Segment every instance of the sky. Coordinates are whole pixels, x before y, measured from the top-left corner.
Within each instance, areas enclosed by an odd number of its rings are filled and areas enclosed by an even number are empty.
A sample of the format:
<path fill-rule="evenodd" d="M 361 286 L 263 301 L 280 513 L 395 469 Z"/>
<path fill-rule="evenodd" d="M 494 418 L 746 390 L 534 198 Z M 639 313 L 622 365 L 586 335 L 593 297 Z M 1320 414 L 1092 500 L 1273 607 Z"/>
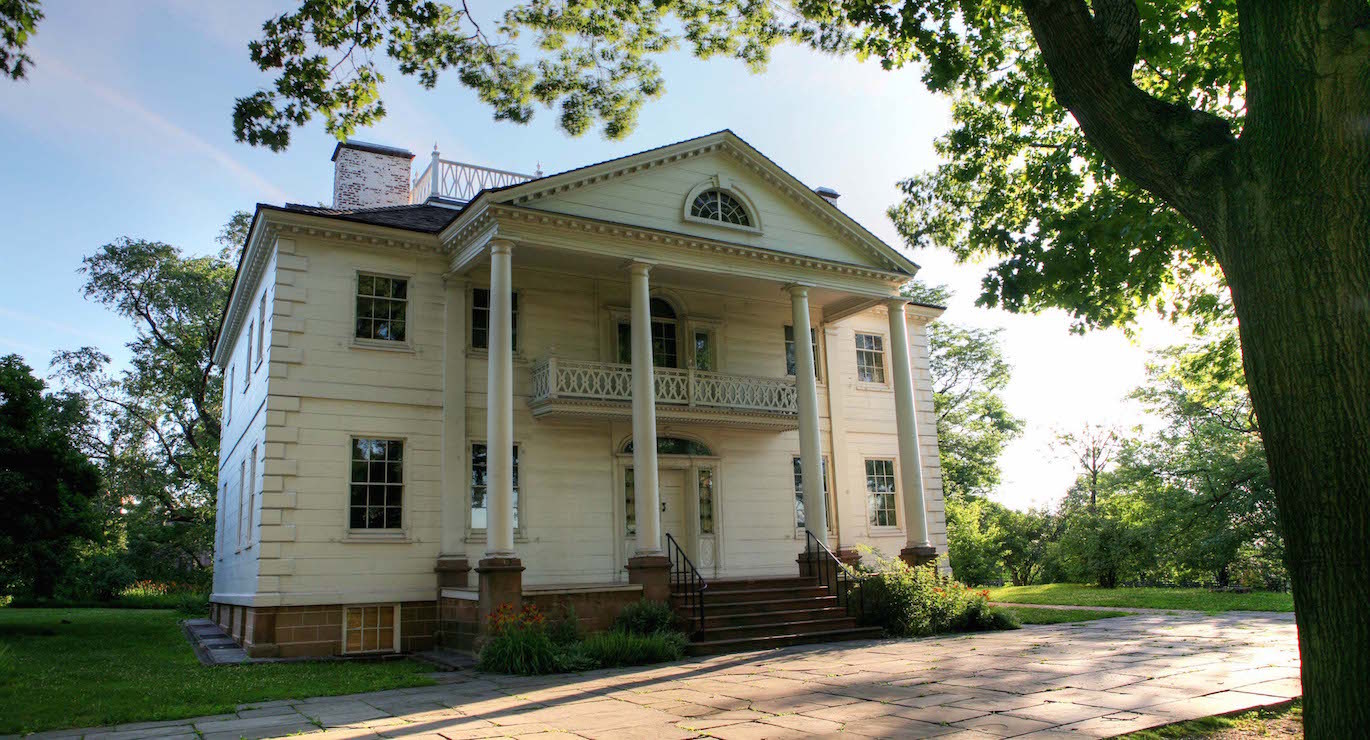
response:
<path fill-rule="evenodd" d="M 81 296 L 80 259 L 121 236 L 163 241 L 197 254 L 217 251 L 213 239 L 234 210 L 251 210 L 256 202 L 325 202 L 331 199 L 333 141 L 316 122 L 295 132 L 290 150 L 277 154 L 233 141 L 232 104 L 269 81 L 249 62 L 246 46 L 268 16 L 290 9 L 290 3 L 269 0 L 205 3 L 194 0 L 109 0 L 103 2 L 44 3 L 45 18 L 29 47 L 36 64 L 23 82 L 0 81 L 0 139 L 5 143 L 0 178 L 0 278 L 0 354 L 20 353 L 33 368 L 46 373 L 53 351 L 94 344 L 121 361 L 132 330 L 121 318 Z M 752 75 L 740 64 L 676 54 L 662 60 L 668 87 L 663 97 L 646 105 L 632 135 L 614 142 L 593 133 L 574 139 L 556 129 L 554 113 L 541 109 L 528 126 L 494 121 L 489 110 L 450 75 L 431 91 L 394 72 L 381 89 L 389 116 L 355 138 L 409 148 L 421 163 L 436 143 L 443 157 L 522 172 L 565 170 L 729 127 L 810 186 L 837 189 L 842 209 L 894 246 L 902 243 L 884 211 L 898 200 L 897 181 L 937 166 L 934 139 L 950 126 L 950 100 L 927 92 L 914 69 L 885 72 L 878 65 L 783 47 L 763 75 Z M 1053 435 L 1089 423 L 1132 425 L 1142 421 L 1142 411 L 1125 396 L 1144 380 L 1147 351 L 1183 340 L 1179 331 L 1158 319 L 1144 321 L 1136 341 L 1115 330 L 1073 335 L 1065 314 L 1013 315 L 974 307 L 984 266 L 957 264 L 948 251 L 912 251 L 926 283 L 946 284 L 956 292 L 943 320 L 981 327 L 999 327 L 1014 378 L 1004 394 L 1010 410 L 1028 423 L 1002 459 L 1003 481 L 993 498 L 1018 509 L 1058 501 L 1077 473 L 1070 462 L 1051 451 Z"/>

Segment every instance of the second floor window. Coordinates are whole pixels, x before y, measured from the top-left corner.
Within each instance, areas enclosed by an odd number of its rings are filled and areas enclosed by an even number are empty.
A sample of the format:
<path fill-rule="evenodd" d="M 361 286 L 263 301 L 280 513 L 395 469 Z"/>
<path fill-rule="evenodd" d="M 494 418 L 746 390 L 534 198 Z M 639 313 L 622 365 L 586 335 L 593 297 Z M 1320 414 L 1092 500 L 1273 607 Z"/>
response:
<path fill-rule="evenodd" d="M 361 273 L 358 277 L 358 284 L 356 300 L 355 337 L 359 339 L 404 342 L 407 336 L 406 328 L 407 316 L 407 279 Z"/>
<path fill-rule="evenodd" d="M 855 337 L 858 381 L 884 384 L 885 378 L 883 339 L 881 335 L 857 333 Z"/>
<path fill-rule="evenodd" d="M 472 294 L 471 323 L 471 344 L 472 348 L 489 349 L 489 327 L 491 307 L 490 302 L 490 290 L 483 288 L 474 288 Z M 511 293 L 512 347 L 515 352 L 519 348 L 518 336 L 518 312 L 519 308 L 518 293 Z"/>
<path fill-rule="evenodd" d="M 471 450 L 471 530 L 485 530 L 488 525 L 489 504 L 488 497 L 488 464 L 487 445 L 483 443 L 472 443 Z M 519 529 L 520 492 L 518 466 L 518 446 L 513 447 L 513 491 L 514 495 L 513 516 L 513 527 Z"/>
<path fill-rule="evenodd" d="M 349 508 L 349 528 L 353 530 L 375 530 L 398 529 L 402 528 L 403 502 L 403 465 L 404 441 L 367 438 L 353 438 L 351 445 L 351 484 Z"/>
<path fill-rule="evenodd" d="M 793 325 L 786 325 L 784 329 L 786 370 L 787 375 L 797 375 L 796 354 L 796 347 L 794 329 Z M 815 380 L 821 380 L 818 345 L 815 331 L 811 326 L 810 331 L 810 338 L 814 359 Z"/>

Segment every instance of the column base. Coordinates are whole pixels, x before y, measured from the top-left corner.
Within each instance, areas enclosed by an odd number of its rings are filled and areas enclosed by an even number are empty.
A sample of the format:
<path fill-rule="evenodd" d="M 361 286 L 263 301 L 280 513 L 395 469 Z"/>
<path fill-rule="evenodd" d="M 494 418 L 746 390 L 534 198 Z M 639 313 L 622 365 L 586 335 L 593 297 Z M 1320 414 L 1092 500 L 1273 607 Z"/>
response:
<path fill-rule="evenodd" d="M 861 556 L 860 552 L 853 548 L 840 548 L 835 551 L 836 556 L 842 563 L 850 567 L 855 567 L 859 565 L 861 560 Z"/>
<path fill-rule="evenodd" d="M 643 598 L 654 601 L 669 602 L 671 591 L 670 573 L 671 563 L 666 555 L 639 555 L 629 559 L 626 566 L 630 583 L 642 585 L 643 591 Z"/>
<path fill-rule="evenodd" d="M 518 557 L 498 557 L 479 560 L 476 570 L 479 584 L 478 617 L 479 621 L 478 632 L 481 643 L 488 634 L 490 615 L 506 604 L 516 610 L 522 609 L 522 573 L 525 569 Z"/>
<path fill-rule="evenodd" d="M 934 546 L 929 545 L 925 546 L 909 546 L 901 550 L 900 557 L 905 563 L 913 567 L 917 567 L 930 564 L 936 564 L 938 557 L 937 551 Z"/>
<path fill-rule="evenodd" d="M 439 557 L 434 569 L 437 575 L 437 584 L 439 588 L 470 588 L 470 578 L 469 574 L 472 569 L 466 556 L 458 557 Z"/>
<path fill-rule="evenodd" d="M 826 554 L 814 553 L 806 551 L 799 553 L 796 557 L 796 562 L 798 566 L 799 576 L 802 578 L 811 578 L 818 577 L 820 568 L 827 562 Z"/>

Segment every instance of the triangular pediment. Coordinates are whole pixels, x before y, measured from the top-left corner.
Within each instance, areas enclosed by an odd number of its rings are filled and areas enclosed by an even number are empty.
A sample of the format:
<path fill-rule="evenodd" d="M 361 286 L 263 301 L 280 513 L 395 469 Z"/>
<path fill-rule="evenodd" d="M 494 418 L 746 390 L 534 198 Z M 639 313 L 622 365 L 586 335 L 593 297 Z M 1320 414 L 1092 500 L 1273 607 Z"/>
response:
<path fill-rule="evenodd" d="M 661 148 L 551 176 L 487 194 L 491 202 L 681 234 L 893 272 L 914 273 L 916 265 L 728 130 Z M 748 227 L 718 223 L 692 217 L 689 206 L 698 193 L 715 188 L 736 196 L 748 212 Z"/>

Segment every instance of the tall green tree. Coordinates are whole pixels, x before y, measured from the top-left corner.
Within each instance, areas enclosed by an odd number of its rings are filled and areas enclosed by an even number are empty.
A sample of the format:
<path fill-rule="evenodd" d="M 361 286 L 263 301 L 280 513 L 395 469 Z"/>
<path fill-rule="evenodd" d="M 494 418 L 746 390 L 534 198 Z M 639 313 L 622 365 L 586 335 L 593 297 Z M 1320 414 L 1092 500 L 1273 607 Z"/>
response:
<path fill-rule="evenodd" d="M 80 546 L 101 540 L 104 532 L 100 503 L 101 483 L 99 470 L 85 457 L 75 441 L 86 421 L 83 401 L 74 395 L 45 393 L 45 385 L 16 354 L 0 358 L 0 507 L 6 514 L 0 518 L 0 592 L 25 592 L 40 598 L 52 598 L 60 576 Z"/>
<path fill-rule="evenodd" d="M 84 436 L 86 452 L 100 465 L 109 488 L 124 502 L 122 520 L 130 553 L 141 576 L 168 577 L 177 573 L 205 579 L 211 564 L 213 543 L 223 379 L 212 363 L 211 354 L 249 220 L 246 213 L 237 213 L 219 236 L 222 249 L 217 255 L 193 256 L 165 243 L 122 238 L 100 248 L 83 262 L 85 296 L 110 308 L 131 323 L 136 337 L 126 345 L 132 357 L 128 368 L 115 372 L 107 355 L 92 346 L 57 353 L 53 363 L 57 376 L 86 402 L 93 416 Z"/>
<path fill-rule="evenodd" d="M 271 87 L 239 100 L 234 121 L 239 139 L 282 148 L 292 128 L 321 113 L 331 134 L 344 135 L 381 117 L 377 49 L 430 88 L 447 68 L 494 107 L 497 118 L 526 121 L 537 104 L 558 107 L 562 127 L 575 134 L 600 121 L 610 137 L 625 134 L 642 102 L 660 94 L 663 80 L 651 57 L 686 44 L 699 57 L 732 56 L 759 68 L 773 45 L 788 39 L 877 59 L 888 68 L 917 62 L 930 89 L 955 95 L 955 128 L 938 143 L 947 165 L 904 183 L 908 199 L 892 212 L 910 244 L 947 246 L 961 256 L 997 259 L 985 280 L 983 302 L 1019 311 L 1058 306 L 1075 314 L 1081 327 L 1125 324 L 1149 306 L 1202 319 L 1211 315 L 1227 285 L 1240 326 L 1243 359 L 1275 486 L 1294 588 L 1302 656 L 1306 728 L 1312 737 L 1344 737 L 1370 724 L 1370 625 L 1360 617 L 1370 586 L 1370 310 L 1370 251 L 1364 247 L 1370 228 L 1370 65 L 1370 4 L 1363 0 L 1268 1 L 1021 0 L 1011 4 L 960 0 L 799 0 L 789 7 L 755 0 L 531 0 L 514 6 L 489 32 L 462 6 L 427 0 L 303 0 L 297 10 L 269 20 L 249 51 L 261 69 L 277 75 Z M 527 49 L 516 45 L 521 33 L 534 36 Z"/>

